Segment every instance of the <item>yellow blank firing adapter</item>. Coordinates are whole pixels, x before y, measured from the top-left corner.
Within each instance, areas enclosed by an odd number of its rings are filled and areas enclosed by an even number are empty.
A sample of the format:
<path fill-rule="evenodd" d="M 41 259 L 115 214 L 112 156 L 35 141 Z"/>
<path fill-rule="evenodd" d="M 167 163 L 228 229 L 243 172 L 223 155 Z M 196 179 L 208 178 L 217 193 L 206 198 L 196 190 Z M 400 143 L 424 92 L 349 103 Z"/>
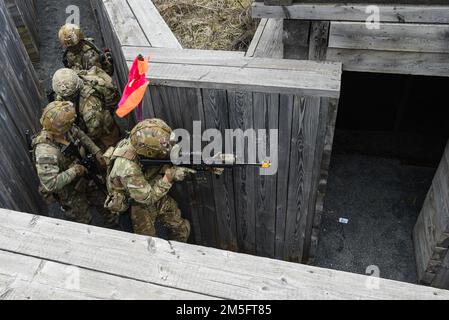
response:
<path fill-rule="evenodd" d="M 262 164 L 262 168 L 267 169 L 269 169 L 271 167 L 271 163 L 269 162 L 263 162 Z"/>

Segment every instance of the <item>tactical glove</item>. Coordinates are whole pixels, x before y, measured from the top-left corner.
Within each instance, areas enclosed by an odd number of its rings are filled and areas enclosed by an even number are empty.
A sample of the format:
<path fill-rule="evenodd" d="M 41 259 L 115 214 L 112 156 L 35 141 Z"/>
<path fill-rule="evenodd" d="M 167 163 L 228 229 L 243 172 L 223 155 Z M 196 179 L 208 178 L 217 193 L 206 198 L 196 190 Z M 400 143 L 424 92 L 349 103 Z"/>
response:
<path fill-rule="evenodd" d="M 72 167 L 74 170 L 77 177 L 81 177 L 87 174 L 88 172 L 88 170 L 83 166 L 79 164 L 77 164 Z"/>
<path fill-rule="evenodd" d="M 195 174 L 197 172 L 196 171 L 191 169 L 180 167 L 173 167 L 166 170 L 165 173 L 169 181 L 173 181 L 178 182 L 184 181 L 187 176 L 191 174 Z"/>

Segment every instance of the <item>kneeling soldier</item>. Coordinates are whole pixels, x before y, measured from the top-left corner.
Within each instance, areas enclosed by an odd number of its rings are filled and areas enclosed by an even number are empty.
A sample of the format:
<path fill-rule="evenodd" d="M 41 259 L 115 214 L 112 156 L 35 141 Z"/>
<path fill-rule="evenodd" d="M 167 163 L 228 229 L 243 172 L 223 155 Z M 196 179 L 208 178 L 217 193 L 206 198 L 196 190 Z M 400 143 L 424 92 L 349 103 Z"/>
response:
<path fill-rule="evenodd" d="M 172 148 L 170 141 L 172 130 L 166 123 L 158 119 L 151 119 L 139 123 L 132 131 L 129 138 L 123 140 L 114 148 L 109 149 L 105 155 L 108 166 L 107 184 L 109 195 L 104 206 L 113 212 L 125 214 L 130 210 L 132 223 L 135 233 L 150 236 L 156 236 L 155 222 L 158 218 L 169 231 L 170 239 L 183 242 L 188 240 L 190 233 L 190 224 L 188 220 L 183 219 L 177 204 L 168 194 L 174 182 L 183 180 L 192 170 L 170 166 L 166 166 L 144 170 L 139 162 L 139 158 L 168 159 Z"/>
<path fill-rule="evenodd" d="M 86 168 L 80 164 L 80 158 L 64 150 L 70 146 L 78 148 L 80 155 L 88 153 L 94 155 L 99 165 L 105 167 L 105 161 L 101 151 L 85 133 L 75 126 L 76 112 L 71 102 L 52 102 L 45 108 L 41 120 L 43 129 L 33 141 L 34 159 L 41 185 L 40 190 L 44 198 L 57 200 L 60 204 L 67 219 L 81 223 L 90 224 L 92 219 L 89 209 L 90 204 L 94 206 L 105 216 L 106 221 L 116 220 L 116 216 L 109 212 L 99 203 L 99 199 L 89 198 L 89 181 L 83 177 L 88 173 Z"/>
<path fill-rule="evenodd" d="M 53 89 L 57 95 L 55 100 L 73 102 L 78 116 L 77 123 L 87 134 L 104 152 L 110 147 L 116 145 L 120 139 L 120 135 L 119 128 L 113 117 L 113 113 L 117 106 L 120 99 L 120 93 L 114 84 L 111 78 L 100 69 L 95 67 L 87 71 L 76 72 L 73 70 L 64 68 L 57 71 L 53 78 Z"/>

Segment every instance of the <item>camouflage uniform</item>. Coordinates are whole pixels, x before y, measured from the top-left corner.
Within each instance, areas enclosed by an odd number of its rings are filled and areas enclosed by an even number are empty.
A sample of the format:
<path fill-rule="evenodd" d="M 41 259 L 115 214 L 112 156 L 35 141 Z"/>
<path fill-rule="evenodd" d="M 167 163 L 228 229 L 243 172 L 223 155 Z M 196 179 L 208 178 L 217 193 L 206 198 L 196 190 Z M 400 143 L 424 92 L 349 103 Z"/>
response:
<path fill-rule="evenodd" d="M 112 76 L 114 72 L 114 67 L 112 61 L 112 55 L 108 52 L 101 52 L 94 44 L 91 39 L 87 39 L 86 40 L 78 25 L 68 24 L 60 28 L 59 37 L 61 44 L 65 49 L 63 61 L 65 67 L 78 70 L 89 70 L 95 66 L 104 70 L 108 74 Z"/>
<path fill-rule="evenodd" d="M 81 71 L 77 73 L 69 69 L 61 69 L 56 72 L 53 79 L 53 89 L 57 95 L 56 100 L 61 101 L 71 101 L 75 104 L 79 118 L 78 124 L 99 147 L 104 151 L 118 143 L 120 134 L 119 128 L 114 119 L 112 113 L 118 104 L 120 97 L 119 91 L 113 83 L 111 78 L 105 72 L 100 69 L 94 67 L 87 71 Z"/>
<path fill-rule="evenodd" d="M 170 168 L 168 167 L 161 167 L 144 170 L 140 164 L 138 151 L 132 143 L 132 138 L 121 140 L 116 148 L 111 148 L 105 155 L 106 161 L 108 161 L 108 168 L 107 184 L 109 195 L 104 207 L 114 212 L 122 213 L 130 212 L 132 222 L 135 233 L 143 235 L 152 236 L 156 236 L 155 222 L 158 218 L 169 231 L 171 239 L 178 241 L 186 242 L 190 234 L 190 225 L 189 221 L 182 218 L 180 210 L 175 200 L 168 195 L 173 183 L 167 181 L 164 176 Z"/>
<path fill-rule="evenodd" d="M 86 169 L 78 164 L 79 159 L 74 156 L 62 154 L 63 147 L 74 141 L 80 141 L 80 154 L 87 152 L 97 155 L 101 155 L 101 151 L 85 133 L 73 124 L 76 117 L 72 102 L 54 102 L 45 109 L 41 122 L 44 128 L 33 141 L 34 158 L 39 179 L 41 183 L 40 190 L 43 196 L 48 199 L 53 198 L 59 202 L 67 219 L 81 223 L 89 224 L 92 219 L 89 209 L 90 205 L 95 206 L 105 218 L 106 223 L 111 225 L 117 222 L 117 216 L 106 210 L 100 200 L 89 193 L 89 181 L 83 178 Z"/>

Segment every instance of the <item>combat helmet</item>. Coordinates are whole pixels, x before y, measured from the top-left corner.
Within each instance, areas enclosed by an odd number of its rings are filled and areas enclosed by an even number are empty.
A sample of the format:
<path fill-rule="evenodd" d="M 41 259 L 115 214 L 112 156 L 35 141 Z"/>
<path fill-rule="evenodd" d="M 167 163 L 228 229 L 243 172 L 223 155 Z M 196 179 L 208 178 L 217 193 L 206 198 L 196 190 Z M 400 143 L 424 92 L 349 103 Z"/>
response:
<path fill-rule="evenodd" d="M 63 134 L 68 132 L 72 127 L 76 120 L 76 111 L 72 102 L 64 101 L 56 101 L 51 103 L 44 109 L 43 114 L 41 118 L 41 124 L 44 129 L 50 132 L 59 134 Z"/>
<path fill-rule="evenodd" d="M 83 87 L 83 82 L 81 78 L 77 74 L 74 70 L 65 68 L 60 69 L 54 74 L 52 84 L 53 89 L 56 94 L 64 98 L 72 97 L 74 95 Z"/>
<path fill-rule="evenodd" d="M 136 150 L 137 154 L 146 158 L 161 159 L 167 158 L 170 154 L 172 147 L 171 140 L 172 130 L 162 119 L 149 119 L 141 122 L 133 129 L 130 135 L 130 140 L 132 145 Z"/>
<path fill-rule="evenodd" d="M 59 32 L 58 36 L 62 46 L 65 48 L 72 47 L 77 45 L 84 39 L 84 35 L 79 26 L 74 24 L 67 24 L 63 26 L 62 26 Z"/>

